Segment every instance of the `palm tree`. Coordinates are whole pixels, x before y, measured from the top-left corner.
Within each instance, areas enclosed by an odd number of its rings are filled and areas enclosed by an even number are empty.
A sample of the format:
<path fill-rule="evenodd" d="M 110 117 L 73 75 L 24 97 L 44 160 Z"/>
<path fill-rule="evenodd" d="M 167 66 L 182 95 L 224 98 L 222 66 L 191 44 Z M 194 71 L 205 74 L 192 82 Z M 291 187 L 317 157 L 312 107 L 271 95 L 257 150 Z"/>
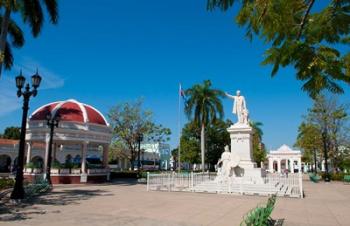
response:
<path fill-rule="evenodd" d="M 51 23 L 56 24 L 58 20 L 58 13 L 57 0 L 2 0 L 0 3 L 0 8 L 2 8 L 4 12 L 2 16 L 1 26 L 0 41 L 0 78 L 1 76 L 2 68 L 5 61 L 6 55 L 6 48 L 8 48 L 7 41 L 7 36 L 10 32 L 11 22 L 11 14 L 16 13 L 20 13 L 24 22 L 30 26 L 32 34 L 36 38 L 39 34 L 43 25 L 44 19 L 44 15 L 42 5 L 46 7 Z M 5 63 L 5 67 L 10 66 Z"/>
<path fill-rule="evenodd" d="M 9 38 L 6 42 L 3 58 L 3 63 L 6 69 L 10 69 L 12 67 L 13 63 L 12 47 L 19 48 L 23 46 L 24 44 L 24 38 L 23 33 L 20 27 L 12 20 L 9 21 L 8 30 L 8 34 Z M 3 19 L 4 18 L 0 16 L 0 24 L 2 23 Z"/>
<path fill-rule="evenodd" d="M 263 132 L 261 128 L 263 125 L 263 123 L 259 122 L 250 121 L 249 123 L 252 128 L 253 128 L 254 134 L 258 137 L 260 141 L 262 140 Z"/>
<path fill-rule="evenodd" d="M 185 95 L 188 96 L 188 100 L 186 101 L 185 112 L 187 116 L 191 121 L 192 118 L 196 124 L 197 122 L 201 129 L 201 151 L 202 171 L 204 171 L 205 142 L 205 127 L 210 123 L 214 122 L 218 118 L 222 119 L 224 114 L 223 111 L 223 106 L 220 98 L 224 96 L 224 92 L 216 89 L 212 89 L 210 80 L 206 80 L 201 84 L 197 84 L 193 86 L 189 89 L 185 91 Z"/>
<path fill-rule="evenodd" d="M 256 163 L 257 161 L 258 166 L 260 166 L 260 163 L 264 161 L 266 157 L 266 154 L 264 145 L 262 141 L 263 132 L 261 128 L 263 125 L 263 123 L 259 122 L 250 121 L 250 125 L 253 129 L 254 134 L 253 135 L 253 158 Z"/>

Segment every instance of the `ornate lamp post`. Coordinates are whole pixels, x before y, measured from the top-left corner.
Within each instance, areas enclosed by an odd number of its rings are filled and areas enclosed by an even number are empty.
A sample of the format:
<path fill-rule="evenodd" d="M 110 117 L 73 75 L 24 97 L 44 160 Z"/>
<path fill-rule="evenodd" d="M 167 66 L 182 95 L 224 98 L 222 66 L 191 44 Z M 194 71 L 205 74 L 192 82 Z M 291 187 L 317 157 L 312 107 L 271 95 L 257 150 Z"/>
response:
<path fill-rule="evenodd" d="M 58 127 L 59 121 L 60 120 L 59 116 L 55 115 L 53 118 L 50 112 L 47 116 L 47 125 L 49 126 L 50 130 L 50 136 L 48 153 L 46 161 L 47 163 L 45 178 L 50 185 L 52 184 L 51 179 L 51 172 L 52 154 L 52 146 L 53 142 L 54 128 L 57 127 Z"/>
<path fill-rule="evenodd" d="M 137 166 L 138 171 L 140 171 L 141 163 L 140 155 L 141 151 L 141 143 L 143 140 L 143 135 L 142 133 L 138 133 L 137 137 L 138 145 L 138 168 Z"/>
<path fill-rule="evenodd" d="M 37 94 L 37 89 L 39 86 L 41 81 L 41 77 L 39 75 L 37 71 L 32 77 L 32 89 L 31 91 L 29 83 L 27 83 L 23 92 L 22 89 L 25 83 L 25 77 L 23 76 L 21 70 L 20 74 L 16 78 L 16 85 L 18 89 L 17 94 L 18 98 L 19 97 L 23 96 L 23 109 L 21 129 L 18 156 L 18 162 L 16 168 L 16 179 L 15 183 L 14 188 L 11 194 L 11 199 L 23 199 L 25 194 L 24 195 L 23 180 L 23 176 L 24 156 L 25 142 L 26 126 L 29 107 L 29 101 L 31 96 L 35 97 Z"/>

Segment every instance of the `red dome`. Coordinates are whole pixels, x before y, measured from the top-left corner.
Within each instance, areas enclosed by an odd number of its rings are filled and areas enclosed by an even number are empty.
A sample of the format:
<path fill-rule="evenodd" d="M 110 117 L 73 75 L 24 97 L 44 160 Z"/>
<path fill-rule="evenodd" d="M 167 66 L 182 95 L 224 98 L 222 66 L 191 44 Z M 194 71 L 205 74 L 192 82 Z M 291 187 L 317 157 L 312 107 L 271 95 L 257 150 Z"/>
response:
<path fill-rule="evenodd" d="M 103 115 L 96 109 L 89 105 L 81 103 L 75 100 L 69 100 L 65 101 L 60 101 L 51 103 L 43 106 L 34 111 L 29 120 L 46 120 L 46 117 L 50 112 L 52 116 L 59 115 L 61 121 L 69 121 L 85 123 L 91 123 L 103 125 L 108 126 L 107 122 Z"/>

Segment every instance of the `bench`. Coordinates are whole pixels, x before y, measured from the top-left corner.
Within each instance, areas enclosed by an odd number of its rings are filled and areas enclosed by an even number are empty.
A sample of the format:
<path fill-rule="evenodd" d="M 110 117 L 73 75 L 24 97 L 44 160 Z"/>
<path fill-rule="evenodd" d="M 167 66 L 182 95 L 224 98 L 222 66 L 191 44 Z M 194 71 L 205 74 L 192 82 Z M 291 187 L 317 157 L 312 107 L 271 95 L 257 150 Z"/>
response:
<path fill-rule="evenodd" d="M 243 226 L 253 226 L 257 225 L 262 226 L 267 225 L 272 225 L 273 220 L 270 217 L 275 205 L 276 201 L 276 195 L 272 195 L 268 200 L 266 206 L 259 206 L 249 212 L 244 218 L 240 225 Z"/>
<path fill-rule="evenodd" d="M 345 181 L 343 182 L 349 184 L 350 182 L 350 175 L 344 175 L 343 181 Z"/>
<path fill-rule="evenodd" d="M 321 177 L 317 175 L 313 174 L 310 174 L 309 177 L 312 182 L 317 183 L 321 180 Z"/>

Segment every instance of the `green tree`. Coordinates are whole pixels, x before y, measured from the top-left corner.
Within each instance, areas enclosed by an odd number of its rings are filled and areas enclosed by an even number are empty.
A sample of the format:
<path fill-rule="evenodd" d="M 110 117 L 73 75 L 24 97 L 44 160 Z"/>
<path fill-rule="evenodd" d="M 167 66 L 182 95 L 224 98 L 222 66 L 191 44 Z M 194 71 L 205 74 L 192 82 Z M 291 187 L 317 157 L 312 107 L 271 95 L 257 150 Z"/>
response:
<path fill-rule="evenodd" d="M 20 138 L 20 127 L 7 127 L 6 129 L 5 127 L 4 134 L 1 136 L 6 139 L 10 139 L 19 140 Z"/>
<path fill-rule="evenodd" d="M 297 142 L 296 140 L 295 146 L 300 148 L 303 152 L 303 156 L 302 157 L 304 162 L 314 163 L 315 166 L 317 166 L 317 156 L 323 154 L 320 152 L 322 149 L 322 133 L 319 127 L 318 126 L 306 121 L 307 122 L 302 122 L 298 129 Z M 317 167 L 315 170 L 316 174 L 317 172 Z"/>
<path fill-rule="evenodd" d="M 13 65 L 13 60 L 12 47 L 19 48 L 23 46 L 25 41 L 24 38 L 23 32 L 20 27 L 16 24 L 16 22 L 11 19 L 9 22 L 8 27 L 8 36 L 9 40 L 6 41 L 4 53 L 3 58 L 3 63 L 5 67 L 5 69 L 10 69 Z M 2 22 L 2 18 L 4 17 L 0 16 L 0 25 Z M 1 29 L 0 32 L 1 34 Z M 1 77 L 1 72 L 0 75 Z"/>
<path fill-rule="evenodd" d="M 192 120 L 196 123 L 201 126 L 201 159 L 202 169 L 204 172 L 205 156 L 205 127 L 211 123 L 216 122 L 214 120 L 223 118 L 223 108 L 222 103 L 220 98 L 224 97 L 224 93 L 220 90 L 211 88 L 211 84 L 210 80 L 206 80 L 201 84 L 197 84 L 193 86 L 189 89 L 185 91 L 185 95 L 188 96 L 185 107 L 185 112 L 190 120 Z"/>
<path fill-rule="evenodd" d="M 211 170 L 214 170 L 214 167 L 217 163 L 226 145 L 230 145 L 231 141 L 229 133 L 227 132 L 227 128 L 231 126 L 233 122 L 229 120 L 224 121 L 222 120 L 217 120 L 207 127 L 207 142 L 206 140 L 207 150 L 206 155 L 207 161 L 210 165 L 211 166 Z"/>
<path fill-rule="evenodd" d="M 311 123 L 316 126 L 321 133 L 322 147 L 325 160 L 326 180 L 330 179 L 329 178 L 328 157 L 333 161 L 333 167 L 337 168 L 339 164 L 342 157 L 339 147 L 343 145 L 342 142 L 344 141 L 343 137 L 348 135 L 345 133 L 348 118 L 345 105 L 339 104 L 335 97 L 327 98 L 325 96 L 319 95 L 314 101 L 312 108 L 308 110 L 307 120 Z"/>
<path fill-rule="evenodd" d="M 130 154 L 130 161 L 132 166 L 137 156 L 138 146 L 138 135 L 141 134 L 143 135 L 146 142 L 164 142 L 168 140 L 171 133 L 170 129 L 165 128 L 161 125 L 154 124 L 152 116 L 154 114 L 149 110 L 143 110 L 142 106 L 143 102 L 140 98 L 139 100 L 129 103 L 128 102 L 124 103 L 118 104 L 110 110 L 108 116 L 110 120 L 111 125 L 113 129 L 113 137 L 114 141 L 118 141 L 122 143 L 128 150 Z"/>
<path fill-rule="evenodd" d="M 261 162 L 265 161 L 266 157 L 266 152 L 264 143 L 262 141 L 263 132 L 261 127 L 263 126 L 263 123 L 259 122 L 250 121 L 250 125 L 253 129 L 253 158 L 256 163 L 257 163 L 258 167 L 261 167 Z"/>
<path fill-rule="evenodd" d="M 342 83 L 350 84 L 350 53 L 346 50 L 350 43 L 350 0 L 342 0 L 319 1 L 311 0 L 254 0 L 246 1 L 239 1 L 240 8 L 236 17 L 236 21 L 239 26 L 245 27 L 247 36 L 251 40 L 255 35 L 266 44 L 270 46 L 265 53 L 265 58 L 262 63 L 264 65 L 273 65 L 271 76 L 275 76 L 280 67 L 293 66 L 296 71 L 296 79 L 303 81 L 302 89 L 308 93 L 311 97 L 315 97 L 323 90 L 327 90 L 333 93 L 343 93 Z M 237 0 L 208 0 L 208 10 L 213 10 L 219 8 L 224 11 L 230 9 Z"/>
<path fill-rule="evenodd" d="M 206 154 L 207 163 L 214 167 L 221 155 L 224 150 L 225 146 L 230 144 L 230 140 L 229 133 L 225 130 L 233 123 L 229 120 L 225 121 L 218 119 L 213 123 L 206 127 L 206 145 L 207 149 Z M 181 158 L 183 162 L 187 162 L 192 164 L 200 162 L 200 135 L 201 128 L 199 124 L 192 121 L 185 125 L 182 131 L 181 144 Z"/>
<path fill-rule="evenodd" d="M 11 30 L 15 23 L 11 18 L 14 14 L 19 13 L 22 18 L 24 22 L 30 26 L 33 37 L 38 37 L 44 22 L 44 16 L 43 7 L 45 7 L 47 11 L 51 23 L 56 24 L 58 20 L 58 8 L 56 0 L 0 0 L 0 7 L 2 10 L 3 14 L 1 18 L 0 39 L 0 76 L 1 78 L 2 67 L 5 62 L 5 68 L 10 68 L 13 64 L 8 64 L 9 60 L 11 63 L 13 60 L 12 54 L 10 54 L 10 46 L 8 42 L 8 34 L 11 34 Z M 21 47 L 24 43 L 23 41 L 21 45 L 12 42 L 13 47 Z M 18 32 L 22 33 L 21 29 L 17 29 Z M 11 60 L 7 59 L 10 57 L 7 55 L 11 55 Z"/>
<path fill-rule="evenodd" d="M 117 160 L 119 158 L 129 158 L 128 152 L 127 148 L 124 143 L 119 140 L 116 140 L 110 145 L 108 155 L 108 159 L 109 163 L 118 163 Z"/>
<path fill-rule="evenodd" d="M 200 146 L 200 126 L 196 123 L 192 121 L 190 121 L 183 127 L 182 131 L 182 135 L 180 140 L 181 150 L 181 162 L 187 162 L 192 164 L 201 162 L 200 161 L 200 152 L 201 154 Z"/>

